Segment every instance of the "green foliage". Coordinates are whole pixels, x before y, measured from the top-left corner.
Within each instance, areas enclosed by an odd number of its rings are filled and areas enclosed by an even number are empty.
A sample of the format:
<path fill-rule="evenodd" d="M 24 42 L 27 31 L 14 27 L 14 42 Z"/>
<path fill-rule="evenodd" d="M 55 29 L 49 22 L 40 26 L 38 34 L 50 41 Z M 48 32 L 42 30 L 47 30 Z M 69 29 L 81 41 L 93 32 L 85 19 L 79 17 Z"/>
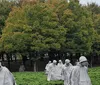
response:
<path fill-rule="evenodd" d="M 67 8 L 67 9 L 64 10 L 61 18 L 62 21 L 61 21 L 64 26 L 64 27 L 68 28 L 68 30 L 66 34 L 66 43 L 65 47 L 66 47 L 68 52 L 75 53 L 73 52 L 78 53 L 83 53 L 85 52 L 90 53 L 92 50 L 91 45 L 92 47 L 92 41 L 94 40 L 95 32 L 94 28 L 93 27 L 93 22 L 91 16 L 91 12 L 90 12 L 86 9 L 84 8 L 80 5 L 78 3 L 70 2 Z"/>
<path fill-rule="evenodd" d="M 46 74 L 45 76 L 44 72 L 37 72 L 35 73 L 31 72 L 27 72 L 19 73 L 21 72 L 17 73 L 14 73 L 15 78 L 18 85 L 63 85 L 63 81 L 52 81 L 48 82 L 46 79 Z M 92 83 L 92 85 L 99 85 L 100 83 L 99 79 L 100 81 L 100 67 L 96 68 L 93 68 L 89 69 L 89 73 Z"/>
<path fill-rule="evenodd" d="M 88 6 L 86 8 L 91 11 L 92 15 L 92 17 L 94 29 L 96 32 L 95 41 L 94 39 L 92 47 L 93 53 L 94 53 L 98 55 L 100 55 L 100 50 L 99 52 L 100 46 L 100 6 L 96 5 L 98 4 L 92 3 L 90 4 L 88 4 Z"/>
<path fill-rule="evenodd" d="M 96 14 L 100 14 L 100 6 L 95 3 L 90 3 L 92 4 L 88 4 L 87 9 L 89 9 L 92 13 Z"/>
<path fill-rule="evenodd" d="M 5 25 L 5 22 L 13 6 L 15 5 L 14 2 L 10 2 L 5 0 L 5 1 L 0 2 L 0 35 L 2 32 L 2 30 Z"/>
<path fill-rule="evenodd" d="M 89 73 L 92 83 L 92 85 L 99 85 L 100 81 L 99 82 L 100 78 L 100 67 L 97 67 L 89 69 Z"/>
<path fill-rule="evenodd" d="M 0 48 L 4 50 L 2 51 L 9 52 L 19 51 L 19 52 L 24 50 L 24 51 L 28 48 L 26 46 L 30 41 L 30 35 L 26 33 L 24 33 L 24 31 L 28 31 L 28 27 L 29 29 L 30 31 L 30 29 L 26 24 L 26 20 L 25 20 L 23 11 L 19 8 L 14 7 L 12 10 L 14 10 L 12 13 L 9 14 L 9 18 L 7 20 L 8 23 L 5 24 L 7 24 L 3 31 L 2 37 L 0 43 L 1 41 L 1 47 L 3 48 Z M 16 10 L 15 12 L 15 8 Z M 25 21 L 22 21 L 23 20 Z"/>
<path fill-rule="evenodd" d="M 58 85 L 62 85 L 62 81 L 54 81 L 48 82 L 46 79 L 46 74 L 45 76 L 44 72 L 40 72 L 34 73 L 30 72 L 27 72 L 23 73 L 14 73 L 14 75 L 18 85 L 53 85 L 57 84 Z"/>
<path fill-rule="evenodd" d="M 60 49 L 62 42 L 63 44 L 65 40 L 64 36 L 66 33 L 66 31 L 63 26 L 60 26 L 58 25 L 59 23 L 55 12 L 53 12 L 53 8 L 50 6 L 46 4 L 40 3 L 42 4 L 37 4 L 33 6 L 29 7 L 28 8 L 27 14 L 26 14 L 28 19 L 28 23 L 30 27 L 31 26 L 33 34 L 32 35 L 33 39 L 32 44 L 34 47 L 31 48 L 34 50 L 45 50 L 43 49 L 47 50 L 51 48 L 56 49 Z"/>
<path fill-rule="evenodd" d="M 60 49 L 63 44 L 64 44 L 65 38 L 66 30 L 63 26 L 59 26 L 59 23 L 56 14 L 53 10 L 52 6 L 45 3 L 37 3 L 39 4 L 31 5 L 25 5 L 21 7 L 15 7 L 13 8 L 11 13 L 10 13 L 8 18 L 6 22 L 6 26 L 3 32 L 1 40 L 1 46 L 3 50 L 7 52 L 19 51 L 26 51 L 24 50 L 30 51 L 28 50 L 35 51 L 42 51 L 52 49 Z"/>
<path fill-rule="evenodd" d="M 100 40 L 99 31 L 99 24 L 100 18 L 99 13 L 98 13 L 94 11 L 94 9 L 98 8 L 99 10 L 99 7 L 95 5 L 89 5 L 89 7 L 82 6 L 78 3 L 78 0 L 70 0 L 69 4 L 66 0 L 49 0 L 46 2 L 41 2 L 33 0 L 33 1 L 28 3 L 28 1 L 26 0 L 22 0 L 23 3 L 25 3 L 25 4 L 21 4 L 21 6 L 17 7 L 13 7 L 11 12 L 10 13 L 8 18 L 6 21 L 6 25 L 4 29 L 2 31 L 2 35 L 0 41 L 0 51 L 11 52 L 18 51 L 16 52 L 32 51 L 36 51 L 40 52 L 45 51 L 49 51 L 52 49 L 57 50 L 61 50 L 66 52 L 75 53 L 85 53 L 89 54 L 89 53 L 93 52 L 94 48 L 99 54 L 98 48 L 99 50 L 99 44 Z M 9 13 L 8 11 L 12 9 L 8 9 L 1 13 L 6 14 L 6 12 Z M 1 23 L 5 21 L 5 17 L 3 15 L 2 18 Z M 95 14 L 97 15 L 94 16 L 92 12 L 95 12 Z M 0 8 L 2 12 L 2 10 L 5 8 Z M 95 7 L 93 10 L 92 9 L 94 7 Z"/>
<path fill-rule="evenodd" d="M 100 14 L 96 14 L 95 16 L 94 14 L 94 27 L 96 31 L 96 35 L 95 40 L 93 44 L 93 52 L 98 54 L 99 56 L 100 54 L 100 49 L 99 51 L 100 47 Z"/>

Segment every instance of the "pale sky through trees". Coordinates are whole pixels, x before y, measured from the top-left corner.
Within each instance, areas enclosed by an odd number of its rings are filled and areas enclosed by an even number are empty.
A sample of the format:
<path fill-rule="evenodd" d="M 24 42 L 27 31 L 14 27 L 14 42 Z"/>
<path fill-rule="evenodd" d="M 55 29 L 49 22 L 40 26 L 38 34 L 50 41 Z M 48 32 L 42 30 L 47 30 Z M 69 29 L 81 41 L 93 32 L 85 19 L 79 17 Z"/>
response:
<path fill-rule="evenodd" d="M 93 2 L 99 5 L 100 7 L 100 0 L 79 0 L 80 2 L 80 4 L 86 5 L 88 3 L 92 3 Z"/>
<path fill-rule="evenodd" d="M 79 0 L 80 4 L 85 5 L 88 3 L 92 4 L 91 3 L 93 2 L 99 5 L 100 7 L 100 0 Z M 17 1 L 15 0 L 7 0 L 10 1 Z M 3 0 L 0 0 L 1 1 Z"/>

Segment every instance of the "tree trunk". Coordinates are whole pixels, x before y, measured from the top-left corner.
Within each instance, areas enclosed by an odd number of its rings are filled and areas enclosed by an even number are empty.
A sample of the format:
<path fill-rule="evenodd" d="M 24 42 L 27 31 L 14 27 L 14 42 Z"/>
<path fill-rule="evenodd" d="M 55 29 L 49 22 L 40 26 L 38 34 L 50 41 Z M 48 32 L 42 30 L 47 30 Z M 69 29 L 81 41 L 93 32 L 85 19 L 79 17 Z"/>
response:
<path fill-rule="evenodd" d="M 1 53 L 2 61 L 4 61 L 3 53 Z"/>
<path fill-rule="evenodd" d="M 15 58 L 15 62 L 17 62 L 17 56 L 15 55 L 14 54 Z"/>
<path fill-rule="evenodd" d="M 11 69 L 10 66 L 10 55 L 9 54 L 5 54 L 7 55 L 8 67 L 9 71 Z"/>
<path fill-rule="evenodd" d="M 36 61 L 34 61 L 34 72 L 36 72 Z"/>
<path fill-rule="evenodd" d="M 22 58 L 24 66 L 26 66 L 27 57 L 22 55 Z"/>
<path fill-rule="evenodd" d="M 30 66 L 33 67 L 33 63 L 32 56 L 33 56 L 31 52 L 29 52 L 29 56 L 30 62 Z"/>
<path fill-rule="evenodd" d="M 34 61 L 30 60 L 30 66 L 33 67 L 33 62 Z"/>
<path fill-rule="evenodd" d="M 92 69 L 92 56 L 91 54 L 90 66 Z"/>
<path fill-rule="evenodd" d="M 11 56 L 11 61 L 13 61 L 12 58 L 12 53 Z"/>

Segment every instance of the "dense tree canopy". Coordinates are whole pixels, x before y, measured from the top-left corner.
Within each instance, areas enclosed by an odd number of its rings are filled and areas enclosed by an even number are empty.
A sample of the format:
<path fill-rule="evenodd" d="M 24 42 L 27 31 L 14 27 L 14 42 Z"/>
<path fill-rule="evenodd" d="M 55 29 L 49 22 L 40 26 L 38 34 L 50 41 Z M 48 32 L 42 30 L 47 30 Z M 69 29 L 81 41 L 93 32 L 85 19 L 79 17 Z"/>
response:
<path fill-rule="evenodd" d="M 27 51 L 31 50 L 35 51 L 39 51 L 53 49 L 60 49 L 63 44 L 65 40 L 66 29 L 64 29 L 64 27 L 59 25 L 59 23 L 56 14 L 53 10 L 53 8 L 49 5 L 42 3 L 38 4 L 32 5 L 27 5 L 20 8 L 13 8 L 12 12 L 9 15 L 9 17 L 6 22 L 6 26 L 3 32 L 1 40 L 3 50 L 7 52 L 14 51 L 23 51 L 27 50 Z"/>
<path fill-rule="evenodd" d="M 94 54 L 100 55 L 100 50 L 99 52 L 100 46 L 100 6 L 96 5 L 98 4 L 92 3 L 90 4 L 88 4 L 88 6 L 86 8 L 91 11 L 92 15 L 92 17 L 94 29 L 96 31 L 96 35 L 92 48 Z"/>
<path fill-rule="evenodd" d="M 7 12 L 9 15 L 6 22 L 6 24 L 3 30 L 2 31 L 2 35 L 0 39 L 0 51 L 3 52 L 3 51 L 8 53 L 13 52 L 28 52 L 32 51 L 32 52 L 36 51 L 40 52 L 45 51 L 51 51 L 52 49 L 65 52 L 74 53 L 82 53 L 82 54 L 86 53 L 88 54 L 94 51 L 99 54 L 100 53 L 99 48 L 100 50 L 100 13 L 93 9 L 99 8 L 98 9 L 100 8 L 100 7 L 93 4 L 87 6 L 83 6 L 78 3 L 78 0 L 70 0 L 70 2 L 67 2 L 67 0 L 51 0 L 43 1 L 37 0 L 32 0 L 31 3 L 29 1 L 25 0 L 20 0 L 19 4 L 17 7 L 13 7 L 11 12 L 9 14 L 9 10 L 7 9 Z M 5 23 L 5 22 L 2 17 L 3 23 Z M 1 8 L 0 8 L 1 11 L 3 9 Z"/>
<path fill-rule="evenodd" d="M 74 2 L 70 3 L 69 4 L 69 8 L 72 12 L 73 14 L 69 17 L 71 17 L 70 19 L 66 19 L 64 20 L 65 24 L 65 27 L 66 25 L 68 29 L 69 27 L 69 30 L 67 34 L 67 45 L 70 51 L 71 48 L 73 51 L 73 52 L 77 52 L 82 53 L 86 52 L 88 53 L 92 51 L 92 48 L 91 47 L 93 43 L 92 41 L 94 40 L 95 32 L 94 28 L 93 27 L 93 22 L 91 16 L 91 12 L 90 12 L 86 9 L 84 8 L 80 5 L 76 3 L 72 3 Z"/>

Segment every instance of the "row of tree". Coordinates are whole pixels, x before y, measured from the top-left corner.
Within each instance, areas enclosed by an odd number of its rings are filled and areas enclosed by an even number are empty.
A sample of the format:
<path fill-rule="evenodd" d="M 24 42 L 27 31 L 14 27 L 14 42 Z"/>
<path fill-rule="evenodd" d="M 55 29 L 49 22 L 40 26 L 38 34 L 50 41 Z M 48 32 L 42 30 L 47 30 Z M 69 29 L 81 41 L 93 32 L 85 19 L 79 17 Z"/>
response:
<path fill-rule="evenodd" d="M 1 55 L 5 53 L 9 55 L 10 54 L 18 53 L 22 54 L 23 58 L 28 54 L 30 57 L 30 59 L 38 59 L 37 56 L 39 57 L 43 54 L 48 53 L 50 57 L 54 56 L 54 54 L 58 54 L 58 57 L 60 58 L 63 56 L 60 54 L 65 54 L 63 55 L 68 56 L 69 53 L 72 57 L 73 54 L 79 57 L 81 54 L 84 55 L 88 56 L 92 54 L 93 55 L 99 56 L 100 54 L 100 6 L 96 5 L 95 3 L 89 4 L 85 6 L 80 5 L 78 1 L 72 0 L 69 2 L 65 0 L 45 0 L 47 1 L 41 0 L 21 0 L 16 2 L 12 2 L 4 1 L 0 2 L 0 37 L 0 51 Z M 9 56 L 8 59 L 9 61 Z"/>

